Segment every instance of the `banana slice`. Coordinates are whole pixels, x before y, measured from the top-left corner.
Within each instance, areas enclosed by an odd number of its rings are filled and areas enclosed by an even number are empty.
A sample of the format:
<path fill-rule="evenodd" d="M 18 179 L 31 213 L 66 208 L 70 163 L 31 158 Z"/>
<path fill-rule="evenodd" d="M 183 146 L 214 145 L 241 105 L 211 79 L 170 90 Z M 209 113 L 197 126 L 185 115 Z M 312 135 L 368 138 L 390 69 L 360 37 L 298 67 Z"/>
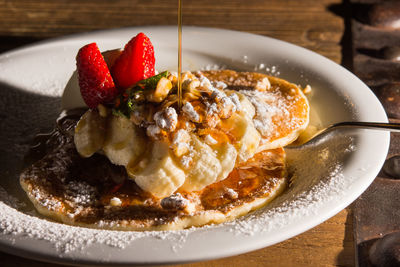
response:
<path fill-rule="evenodd" d="M 225 179 L 233 169 L 235 165 L 237 156 L 238 154 L 234 146 L 228 143 L 223 143 L 217 150 L 217 158 L 220 162 L 221 166 L 221 171 L 218 176 L 216 181 L 219 181 Z"/>
<path fill-rule="evenodd" d="M 253 119 L 256 113 L 255 108 L 251 102 L 249 101 L 247 97 L 240 93 L 237 93 L 240 102 L 241 108 L 241 110 L 246 114 L 249 119 Z"/>
<path fill-rule="evenodd" d="M 140 188 L 151 193 L 158 198 L 163 198 L 171 195 L 185 182 L 185 172 L 179 168 L 172 158 L 168 144 L 160 141 L 155 141 L 151 152 L 148 157 L 141 161 L 135 169 L 127 168 L 128 173 L 135 181 Z M 142 168 L 139 170 L 136 168 Z"/>
<path fill-rule="evenodd" d="M 227 90 L 226 93 L 229 96 L 233 94 L 236 94 L 238 97 L 240 104 L 240 110 L 244 112 L 248 118 L 252 119 L 255 115 L 256 111 L 255 112 L 255 108 L 253 105 L 248 99 L 247 97 L 240 93 L 235 91 L 229 90 Z"/>
<path fill-rule="evenodd" d="M 189 168 L 186 177 L 185 183 L 183 184 L 182 189 L 188 191 L 193 191 L 200 190 L 206 186 L 210 184 L 215 182 L 220 174 L 222 169 L 220 162 L 217 158 L 215 151 L 208 145 L 200 140 L 196 135 L 192 134 L 191 136 L 193 149 L 191 153 L 192 153 L 192 163 Z"/>
<path fill-rule="evenodd" d="M 128 119 L 124 117 L 118 116 L 111 116 L 111 117 L 108 123 L 108 130 L 106 136 L 103 148 L 104 153 L 109 159 L 113 163 L 117 165 L 121 165 L 126 166 L 131 162 L 136 161 L 139 156 L 145 152 L 146 146 L 146 139 L 143 132 L 140 128 L 136 126 Z"/>
<path fill-rule="evenodd" d="M 233 143 L 237 150 L 238 154 L 238 162 L 245 162 L 255 154 L 260 143 L 261 137 L 260 133 L 256 129 L 251 118 L 244 112 L 240 110 L 240 112 L 235 113 L 229 118 L 225 120 L 221 120 L 221 128 L 230 135 L 234 137 L 235 141 Z"/>
<path fill-rule="evenodd" d="M 89 110 L 83 114 L 75 128 L 74 141 L 77 150 L 79 154 L 83 157 L 89 157 L 101 149 L 103 145 L 105 140 L 106 130 L 106 118 L 100 116 L 96 110 Z"/>

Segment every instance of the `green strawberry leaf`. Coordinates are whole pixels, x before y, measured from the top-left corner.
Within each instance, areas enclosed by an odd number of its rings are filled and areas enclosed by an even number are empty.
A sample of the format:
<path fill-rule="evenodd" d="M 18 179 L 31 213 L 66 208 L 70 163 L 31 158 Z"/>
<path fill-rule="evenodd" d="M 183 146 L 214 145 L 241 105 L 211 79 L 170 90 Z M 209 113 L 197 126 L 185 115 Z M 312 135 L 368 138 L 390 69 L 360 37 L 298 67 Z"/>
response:
<path fill-rule="evenodd" d="M 165 71 L 156 75 L 140 81 L 133 87 L 139 87 L 143 89 L 155 89 L 158 83 L 163 77 L 167 78 L 169 75 L 170 74 L 169 71 Z"/>
<path fill-rule="evenodd" d="M 132 111 L 134 111 L 140 103 L 140 102 L 144 101 L 143 96 L 143 90 L 151 90 L 156 88 L 158 83 L 163 77 L 167 78 L 170 74 L 168 70 L 163 72 L 156 75 L 140 81 L 135 85 L 133 87 L 126 89 L 125 93 L 118 96 L 115 100 L 115 104 L 112 110 L 113 115 L 126 117 L 129 118 Z"/>

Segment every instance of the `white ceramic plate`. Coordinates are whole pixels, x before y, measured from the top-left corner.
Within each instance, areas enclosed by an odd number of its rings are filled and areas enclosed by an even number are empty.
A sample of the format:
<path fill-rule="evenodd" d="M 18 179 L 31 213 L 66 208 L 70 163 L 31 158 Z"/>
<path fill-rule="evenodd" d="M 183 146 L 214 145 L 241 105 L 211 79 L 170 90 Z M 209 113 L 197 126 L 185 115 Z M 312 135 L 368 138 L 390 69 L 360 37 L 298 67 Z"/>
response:
<path fill-rule="evenodd" d="M 62 225 L 38 218 L 27 208 L 20 208 L 22 212 L 0 202 L 0 249 L 6 252 L 47 261 L 70 263 L 112 265 L 138 263 L 172 263 L 205 260 L 235 255 L 275 244 L 308 230 L 334 215 L 351 203 L 367 188 L 379 172 L 388 151 L 389 133 L 367 130 L 335 133 L 324 145 L 294 158 L 294 164 L 298 167 L 295 185 L 265 209 L 231 223 L 169 233 L 147 233 L 100 231 Z M 333 122 L 351 120 L 387 122 L 387 118 L 381 105 L 371 91 L 357 78 L 339 65 L 311 51 L 278 40 L 246 33 L 215 29 L 186 27 L 183 32 L 184 68 L 193 70 L 218 66 L 240 70 L 256 70 L 277 75 L 303 86 L 310 84 L 314 90 L 311 99 L 313 125 L 326 125 Z M 7 135 L 0 144 L 6 162 L 10 162 L 14 154 L 25 153 L 23 140 L 36 133 L 46 124 L 49 129 L 59 111 L 60 99 L 64 88 L 75 68 L 75 55 L 80 47 L 91 42 L 96 42 L 102 51 L 122 47 L 133 36 L 142 30 L 149 36 L 155 47 L 158 70 L 177 70 L 177 27 L 143 27 L 121 29 L 77 35 L 45 42 L 0 55 L 0 94 L 11 95 L 1 111 L 17 106 L 21 102 L 29 108 L 16 109 L 14 119 L 3 119 L 6 123 L 18 125 L 16 133 Z M 0 185 L 14 197 L 24 199 L 18 187 L 18 168 L 12 168 L 10 163 L 4 163 L 1 168 L 13 169 L 1 172 L 3 181 Z M 48 116 L 37 118 L 36 114 L 48 112 Z M 14 95 L 22 101 L 18 102 L 11 100 Z M 13 162 L 19 166 L 21 156 Z"/>

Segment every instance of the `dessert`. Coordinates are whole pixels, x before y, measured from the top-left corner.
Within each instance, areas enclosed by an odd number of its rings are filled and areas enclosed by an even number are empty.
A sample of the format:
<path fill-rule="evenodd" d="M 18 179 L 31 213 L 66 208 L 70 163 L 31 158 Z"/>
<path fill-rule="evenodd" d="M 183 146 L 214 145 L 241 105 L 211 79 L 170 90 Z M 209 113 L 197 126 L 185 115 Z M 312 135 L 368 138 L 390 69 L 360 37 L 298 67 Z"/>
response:
<path fill-rule="evenodd" d="M 149 39 L 141 33 L 128 42 L 123 50 L 113 50 L 102 55 L 95 44 L 84 46 L 77 54 L 77 68 L 79 84 L 82 96 L 89 109 L 70 111 L 60 118 L 56 130 L 49 140 L 46 155 L 21 174 L 20 183 L 39 212 L 58 221 L 74 225 L 97 228 L 123 230 L 149 230 L 180 229 L 231 220 L 266 204 L 283 191 L 287 183 L 284 146 L 294 141 L 307 126 L 309 117 L 309 106 L 301 88 L 284 80 L 258 73 L 227 70 L 186 72 L 182 74 L 182 107 L 178 106 L 177 87 L 177 75 L 167 71 L 156 74 L 154 68 L 154 51 Z"/>

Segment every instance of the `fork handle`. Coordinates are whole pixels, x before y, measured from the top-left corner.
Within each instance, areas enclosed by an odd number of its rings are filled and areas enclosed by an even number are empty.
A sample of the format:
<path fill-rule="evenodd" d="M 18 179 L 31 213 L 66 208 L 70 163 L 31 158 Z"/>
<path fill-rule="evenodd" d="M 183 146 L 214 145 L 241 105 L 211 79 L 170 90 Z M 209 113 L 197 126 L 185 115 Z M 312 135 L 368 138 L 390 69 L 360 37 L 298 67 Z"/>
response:
<path fill-rule="evenodd" d="M 400 123 L 393 123 L 373 122 L 369 122 L 349 121 L 344 121 L 346 122 L 341 122 L 333 124 L 326 129 L 330 129 L 340 127 L 346 127 L 365 128 L 373 129 L 386 130 L 391 131 L 400 132 Z"/>

